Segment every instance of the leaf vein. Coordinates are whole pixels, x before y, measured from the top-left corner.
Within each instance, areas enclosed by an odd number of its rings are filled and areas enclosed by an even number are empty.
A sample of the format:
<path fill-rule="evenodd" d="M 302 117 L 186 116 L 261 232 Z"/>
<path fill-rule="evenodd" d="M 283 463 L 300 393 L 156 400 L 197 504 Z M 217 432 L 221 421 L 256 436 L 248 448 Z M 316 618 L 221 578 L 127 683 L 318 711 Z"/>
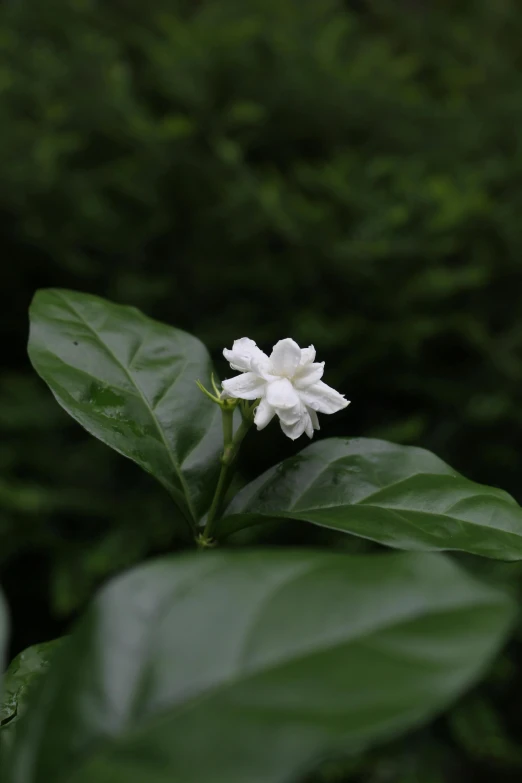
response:
<path fill-rule="evenodd" d="M 135 386 L 143 403 L 151 418 L 163 444 L 175 473 L 182 486 L 188 509 L 194 524 L 196 523 L 196 515 L 185 479 L 176 458 L 169 445 L 164 432 L 144 392 L 128 369 L 116 355 L 107 343 L 102 340 L 95 330 L 83 316 L 63 295 L 60 291 L 55 291 L 56 295 L 61 299 L 64 304 L 83 324 L 120 368 L 131 384 Z"/>

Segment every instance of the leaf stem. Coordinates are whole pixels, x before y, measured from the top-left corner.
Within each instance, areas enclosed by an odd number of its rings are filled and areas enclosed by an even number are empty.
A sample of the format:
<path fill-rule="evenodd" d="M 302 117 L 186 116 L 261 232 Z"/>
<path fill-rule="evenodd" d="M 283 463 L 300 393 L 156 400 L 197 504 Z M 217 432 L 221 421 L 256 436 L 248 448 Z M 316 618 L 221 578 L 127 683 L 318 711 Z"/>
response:
<path fill-rule="evenodd" d="M 218 521 L 225 495 L 233 473 L 240 446 L 253 423 L 253 414 L 258 401 L 256 401 L 250 406 L 241 406 L 242 421 L 235 434 L 233 434 L 233 423 L 234 409 L 222 407 L 222 418 L 224 442 L 224 448 L 221 457 L 221 468 L 213 500 L 209 510 L 205 527 L 203 532 L 198 539 L 198 544 L 203 548 L 214 546 L 216 542 L 216 522 Z"/>

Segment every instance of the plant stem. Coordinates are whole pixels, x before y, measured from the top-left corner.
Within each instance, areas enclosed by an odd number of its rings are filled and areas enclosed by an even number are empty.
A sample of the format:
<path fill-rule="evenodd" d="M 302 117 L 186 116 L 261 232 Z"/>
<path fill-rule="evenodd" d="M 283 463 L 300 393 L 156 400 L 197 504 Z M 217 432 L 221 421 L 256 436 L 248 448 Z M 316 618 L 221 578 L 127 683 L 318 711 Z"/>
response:
<path fill-rule="evenodd" d="M 222 408 L 222 417 L 224 441 L 224 448 L 221 458 L 221 469 L 213 500 L 207 517 L 207 521 L 203 533 L 198 540 L 200 546 L 205 547 L 212 546 L 215 539 L 215 530 L 226 491 L 234 468 L 240 445 L 253 423 L 250 409 L 246 415 L 242 413 L 243 419 L 237 431 L 233 436 L 233 409 Z"/>
<path fill-rule="evenodd" d="M 233 444 L 233 423 L 234 409 L 222 408 L 222 424 L 223 430 L 224 450 L 223 455 L 225 454 L 227 448 Z M 222 460 L 223 463 L 223 456 Z"/>

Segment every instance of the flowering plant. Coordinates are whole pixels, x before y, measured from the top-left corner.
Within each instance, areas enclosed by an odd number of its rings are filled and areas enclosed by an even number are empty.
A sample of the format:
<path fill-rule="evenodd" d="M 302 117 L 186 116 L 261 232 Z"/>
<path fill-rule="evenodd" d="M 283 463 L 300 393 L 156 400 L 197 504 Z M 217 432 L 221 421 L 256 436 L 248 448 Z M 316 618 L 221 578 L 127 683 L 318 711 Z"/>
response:
<path fill-rule="evenodd" d="M 324 758 L 349 753 L 407 731 L 441 711 L 480 677 L 509 634 L 515 613 L 504 591 L 480 579 L 480 562 L 473 577 L 459 561 L 458 552 L 509 561 L 522 560 L 522 510 L 506 492 L 469 481 L 427 450 L 364 438 L 319 439 L 235 492 L 232 478 L 240 463 L 241 443 L 277 417 L 283 433 L 293 440 L 319 429 L 319 414 L 334 414 L 349 405 L 344 397 L 321 380 L 325 365 L 316 361 L 313 345 L 302 349 L 290 338 L 278 341 L 269 357 L 249 338 L 238 339 L 224 354 L 236 376 L 216 382 L 206 348 L 193 336 L 148 318 L 136 310 L 72 291 L 47 290 L 37 293 L 31 309 L 30 359 L 60 404 L 86 430 L 154 476 L 173 499 L 172 523 L 189 550 L 132 569 L 105 586 L 65 640 L 27 650 L 6 670 L 0 714 L 0 778 L 11 783 L 167 783 L 281 783 L 298 780 Z M 241 547 L 241 530 L 275 521 L 284 525 L 286 520 L 335 530 L 339 542 L 347 536 L 368 541 L 368 553 L 350 556 L 335 544 L 329 549 Z M 0 650 L 5 642 L 7 621 L 0 605 Z"/>

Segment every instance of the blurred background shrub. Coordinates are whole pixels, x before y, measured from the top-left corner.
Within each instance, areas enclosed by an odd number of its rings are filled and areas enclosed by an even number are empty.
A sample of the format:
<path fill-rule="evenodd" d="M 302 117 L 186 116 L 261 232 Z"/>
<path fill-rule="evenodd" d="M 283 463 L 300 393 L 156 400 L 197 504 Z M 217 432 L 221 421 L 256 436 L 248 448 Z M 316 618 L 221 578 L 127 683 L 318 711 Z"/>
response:
<path fill-rule="evenodd" d="M 506 488 L 522 502 L 522 140 L 522 8 L 517 0 L 394 0 L 109 0 L 5 0 L 0 5 L 0 227 L 3 243 L 3 358 L 0 382 L 0 568 L 15 616 L 13 651 L 61 632 L 105 577 L 148 556 L 175 547 L 170 503 L 150 479 L 69 422 L 32 371 L 26 358 L 27 308 L 34 291 L 43 285 L 76 288 L 140 307 L 150 315 L 197 334 L 208 345 L 223 374 L 222 348 L 239 336 L 250 335 L 266 348 L 288 334 L 304 345 L 313 342 L 327 365 L 327 380 L 354 401 L 345 413 L 324 422 L 323 435 L 370 435 L 429 447 L 471 478 Z M 323 771 L 321 781 L 363 780 L 368 783 L 436 783 L 470 776 L 514 780 L 522 772 L 519 705 L 522 688 L 516 665 L 521 653 L 516 642 L 485 687 L 419 738 Z M 306 444 L 285 442 L 275 426 L 248 443 L 244 479 Z M 316 531 L 297 531 L 304 544 L 325 542 Z M 520 573 L 513 566 L 505 577 L 516 590 Z"/>

